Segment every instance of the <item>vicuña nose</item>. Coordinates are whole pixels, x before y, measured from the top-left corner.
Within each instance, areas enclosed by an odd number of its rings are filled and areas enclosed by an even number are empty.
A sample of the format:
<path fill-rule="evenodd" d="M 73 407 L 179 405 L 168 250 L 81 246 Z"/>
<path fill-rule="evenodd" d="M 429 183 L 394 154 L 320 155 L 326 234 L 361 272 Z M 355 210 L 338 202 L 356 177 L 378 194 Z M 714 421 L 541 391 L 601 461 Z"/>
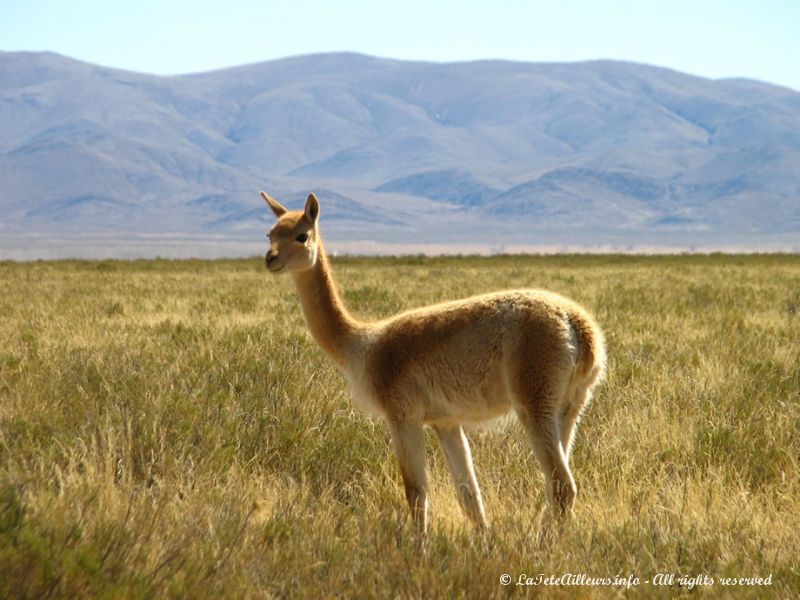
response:
<path fill-rule="evenodd" d="M 266 263 L 268 264 L 278 256 L 278 252 L 273 252 L 273 250 L 269 250 L 266 254 Z"/>

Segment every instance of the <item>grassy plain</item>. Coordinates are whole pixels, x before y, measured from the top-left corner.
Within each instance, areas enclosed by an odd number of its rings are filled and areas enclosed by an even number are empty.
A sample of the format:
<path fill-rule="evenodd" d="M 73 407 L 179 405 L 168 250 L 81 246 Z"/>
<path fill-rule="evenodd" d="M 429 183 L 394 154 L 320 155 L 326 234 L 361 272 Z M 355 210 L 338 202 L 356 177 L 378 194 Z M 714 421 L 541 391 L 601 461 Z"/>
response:
<path fill-rule="evenodd" d="M 622 594 L 620 588 L 499 585 L 499 576 L 578 574 L 639 577 L 642 597 L 674 597 L 699 591 L 644 583 L 658 573 L 716 578 L 710 595 L 790 598 L 800 593 L 800 256 L 714 256 L 659 257 L 585 256 L 461 258 L 336 259 L 337 278 L 354 313 L 375 318 L 409 307 L 501 288 L 542 286 L 575 298 L 596 314 L 608 340 L 609 373 L 579 431 L 572 465 L 580 492 L 572 521 L 560 528 L 549 527 L 541 474 L 518 424 L 469 435 L 493 533 L 489 538 L 476 534 L 462 516 L 434 439 L 429 437 L 432 532 L 422 543 L 407 518 L 401 483 L 385 425 L 354 412 L 345 383 L 307 334 L 289 277 L 269 277 L 260 260 L 0 263 L 0 597 L 368 597 L 487 597 L 539 593 L 556 597 L 605 597 Z M 722 586 L 718 578 L 771 576 L 771 587 Z"/>

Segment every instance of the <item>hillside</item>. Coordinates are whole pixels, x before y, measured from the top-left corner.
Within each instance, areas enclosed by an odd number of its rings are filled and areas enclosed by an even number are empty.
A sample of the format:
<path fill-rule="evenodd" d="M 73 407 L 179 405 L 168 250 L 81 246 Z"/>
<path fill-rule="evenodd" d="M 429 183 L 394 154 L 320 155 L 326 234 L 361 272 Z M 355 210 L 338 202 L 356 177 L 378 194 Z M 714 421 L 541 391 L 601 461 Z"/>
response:
<path fill-rule="evenodd" d="M 444 64 L 405 62 L 348 54 L 312 55 L 178 77 L 160 77 L 99 67 L 49 53 L 0 53 L 0 252 L 7 255 L 25 244 L 46 246 L 63 237 L 80 249 L 84 239 L 100 240 L 99 252 L 146 239 L 187 246 L 235 240 L 256 249 L 268 218 L 257 193 L 262 187 L 290 204 L 300 203 L 311 189 L 321 196 L 328 239 L 345 247 L 347 242 L 518 245 L 741 245 L 800 244 L 800 92 L 748 80 L 708 80 L 656 67 L 609 61 L 562 64 L 536 64 L 492 61 Z M 69 252 L 63 244 L 45 254 Z"/>

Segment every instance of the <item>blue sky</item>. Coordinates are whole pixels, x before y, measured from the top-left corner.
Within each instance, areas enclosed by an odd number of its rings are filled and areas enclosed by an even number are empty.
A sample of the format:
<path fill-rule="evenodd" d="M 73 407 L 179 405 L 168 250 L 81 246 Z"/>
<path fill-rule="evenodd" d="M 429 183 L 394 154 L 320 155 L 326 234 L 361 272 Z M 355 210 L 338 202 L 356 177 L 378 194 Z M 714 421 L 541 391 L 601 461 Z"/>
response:
<path fill-rule="evenodd" d="M 214 0 L 143 0 L 120 2 L 113 0 L 0 0 L 0 50 L 49 50 L 94 63 L 159 74 L 195 72 L 300 54 L 333 51 L 352 51 L 392 58 L 439 61 L 453 61 L 494 58 L 530 61 L 568 61 L 610 58 L 655 64 L 709 77 L 749 77 L 800 89 L 800 0 L 697 0 L 592 2 L 587 0 L 516 1 L 354 0 L 311 2 L 304 0 Z"/>

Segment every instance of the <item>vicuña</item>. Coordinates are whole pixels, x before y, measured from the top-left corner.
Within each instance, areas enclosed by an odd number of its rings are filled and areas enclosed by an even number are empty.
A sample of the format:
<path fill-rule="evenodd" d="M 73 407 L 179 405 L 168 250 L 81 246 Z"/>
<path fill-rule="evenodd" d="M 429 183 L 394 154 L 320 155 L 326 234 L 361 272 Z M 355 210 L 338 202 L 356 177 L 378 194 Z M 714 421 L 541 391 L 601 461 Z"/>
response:
<path fill-rule="evenodd" d="M 262 195 L 278 220 L 268 233 L 270 245 L 265 264 L 270 273 L 292 273 L 306 322 L 313 337 L 350 382 L 355 404 L 363 411 L 381 416 L 388 424 L 412 516 L 424 532 L 427 524 L 427 482 L 424 425 L 432 427 L 438 437 L 463 510 L 481 528 L 487 523 L 464 426 L 492 419 L 514 410 L 522 423 L 545 476 L 547 499 L 558 515 L 570 512 L 578 492 L 568 463 L 578 421 L 605 369 L 605 352 L 602 332 L 589 314 L 576 303 L 548 291 L 526 289 L 496 292 L 407 311 L 378 322 L 364 322 L 351 316 L 337 290 L 319 232 L 320 203 L 313 193 L 309 195 L 303 211 L 290 211 L 263 191 Z"/>

